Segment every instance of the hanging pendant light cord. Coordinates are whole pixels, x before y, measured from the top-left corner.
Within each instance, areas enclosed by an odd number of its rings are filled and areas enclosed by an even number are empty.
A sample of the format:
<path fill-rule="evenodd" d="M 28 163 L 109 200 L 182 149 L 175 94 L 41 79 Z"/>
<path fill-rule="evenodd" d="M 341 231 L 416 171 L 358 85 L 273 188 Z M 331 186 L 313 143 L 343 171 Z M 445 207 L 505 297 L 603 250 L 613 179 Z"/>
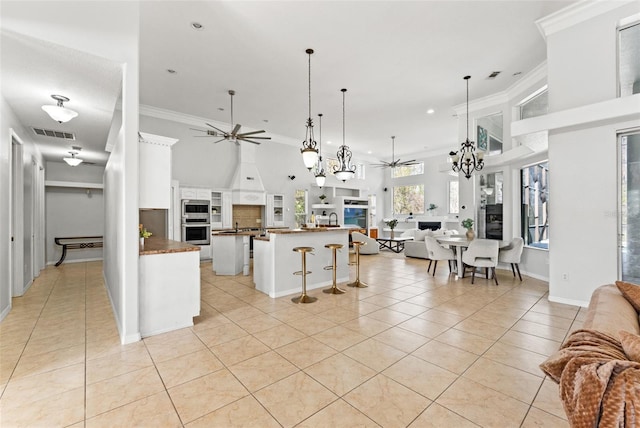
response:
<path fill-rule="evenodd" d="M 343 97 L 343 147 L 345 144 L 345 95 L 346 89 L 342 89 Z"/>
<path fill-rule="evenodd" d="M 311 53 L 312 51 L 307 50 L 308 56 L 308 110 L 309 114 L 308 117 L 311 118 Z"/>
<path fill-rule="evenodd" d="M 322 149 L 322 118 L 323 114 L 321 112 L 319 115 L 318 113 L 319 119 L 319 155 L 321 159 Z"/>

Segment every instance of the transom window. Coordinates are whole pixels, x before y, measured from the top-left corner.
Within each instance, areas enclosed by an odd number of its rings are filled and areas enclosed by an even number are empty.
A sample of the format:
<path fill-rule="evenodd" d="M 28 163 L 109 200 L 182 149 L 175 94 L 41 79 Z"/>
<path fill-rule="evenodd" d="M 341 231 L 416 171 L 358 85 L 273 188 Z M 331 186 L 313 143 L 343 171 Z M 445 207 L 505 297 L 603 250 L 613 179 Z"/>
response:
<path fill-rule="evenodd" d="M 419 162 L 413 165 L 401 166 L 392 168 L 392 177 L 395 178 L 405 177 L 417 175 L 420 175 L 424 173 L 424 162 Z"/>
<path fill-rule="evenodd" d="M 397 186 L 393 188 L 393 214 L 423 214 L 425 205 L 424 202 L 424 184 L 420 184 L 416 185 Z"/>

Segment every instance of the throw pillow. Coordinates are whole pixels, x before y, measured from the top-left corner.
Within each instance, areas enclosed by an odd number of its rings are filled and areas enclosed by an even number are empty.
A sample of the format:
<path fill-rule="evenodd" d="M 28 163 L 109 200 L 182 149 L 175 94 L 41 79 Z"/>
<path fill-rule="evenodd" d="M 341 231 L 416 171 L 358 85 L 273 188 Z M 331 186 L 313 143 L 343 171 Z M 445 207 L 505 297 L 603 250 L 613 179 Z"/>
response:
<path fill-rule="evenodd" d="M 637 312 L 640 312 L 640 286 L 638 285 L 622 281 L 616 281 L 616 285 L 625 298 L 627 299 Z"/>
<path fill-rule="evenodd" d="M 423 241 L 425 240 L 425 236 L 427 236 L 428 232 L 428 230 L 417 230 L 414 236 L 414 241 Z"/>
<path fill-rule="evenodd" d="M 634 334 L 626 331 L 620 330 L 619 335 L 623 349 L 628 358 L 636 362 L 640 362 L 640 336 Z"/>

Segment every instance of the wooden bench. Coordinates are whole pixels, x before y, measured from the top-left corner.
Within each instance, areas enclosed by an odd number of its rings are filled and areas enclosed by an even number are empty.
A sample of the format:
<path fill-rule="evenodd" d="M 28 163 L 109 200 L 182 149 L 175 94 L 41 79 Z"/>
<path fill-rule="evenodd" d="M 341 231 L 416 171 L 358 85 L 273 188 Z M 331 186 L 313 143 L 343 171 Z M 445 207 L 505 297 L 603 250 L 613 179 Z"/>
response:
<path fill-rule="evenodd" d="M 55 266 L 59 266 L 64 260 L 66 256 L 68 250 L 78 249 L 97 248 L 103 248 L 103 236 L 87 236 L 85 237 L 54 237 L 55 244 L 62 246 L 62 253 L 61 257 Z"/>

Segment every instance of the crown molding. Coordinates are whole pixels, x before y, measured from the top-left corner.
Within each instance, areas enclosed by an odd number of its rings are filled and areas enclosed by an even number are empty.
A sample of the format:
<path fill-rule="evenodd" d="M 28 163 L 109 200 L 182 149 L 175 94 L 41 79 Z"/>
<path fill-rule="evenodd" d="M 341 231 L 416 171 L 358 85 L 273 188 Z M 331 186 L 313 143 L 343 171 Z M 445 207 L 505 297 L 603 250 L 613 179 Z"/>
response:
<path fill-rule="evenodd" d="M 536 25 L 545 40 L 551 35 L 593 18 L 630 3 L 636 2 L 638 0 L 585 0 L 573 4 L 557 11 L 536 21 Z"/>
<path fill-rule="evenodd" d="M 545 60 L 524 76 L 505 90 L 485 97 L 469 101 L 469 112 L 473 112 L 508 103 L 533 86 L 541 81 L 545 81 L 547 76 L 547 61 Z M 455 113 L 459 116 L 466 114 L 466 102 L 453 107 Z"/>

